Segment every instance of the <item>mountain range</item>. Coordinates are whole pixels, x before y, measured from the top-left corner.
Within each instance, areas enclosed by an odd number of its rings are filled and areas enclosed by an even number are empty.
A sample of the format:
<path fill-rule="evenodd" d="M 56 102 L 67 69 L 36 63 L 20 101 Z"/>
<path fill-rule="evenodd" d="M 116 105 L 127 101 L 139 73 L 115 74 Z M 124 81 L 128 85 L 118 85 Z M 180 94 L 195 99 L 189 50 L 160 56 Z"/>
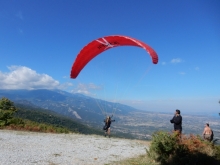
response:
<path fill-rule="evenodd" d="M 0 90 L 0 97 L 5 97 L 16 103 L 32 106 L 38 107 L 54 111 L 55 112 L 69 117 L 78 120 L 88 123 L 93 123 L 99 121 L 103 121 L 106 115 L 110 116 L 115 114 L 126 115 L 131 112 L 138 110 L 134 108 L 126 105 L 110 102 L 90 97 L 80 94 L 74 94 L 59 90 L 37 89 L 39 90 Z"/>

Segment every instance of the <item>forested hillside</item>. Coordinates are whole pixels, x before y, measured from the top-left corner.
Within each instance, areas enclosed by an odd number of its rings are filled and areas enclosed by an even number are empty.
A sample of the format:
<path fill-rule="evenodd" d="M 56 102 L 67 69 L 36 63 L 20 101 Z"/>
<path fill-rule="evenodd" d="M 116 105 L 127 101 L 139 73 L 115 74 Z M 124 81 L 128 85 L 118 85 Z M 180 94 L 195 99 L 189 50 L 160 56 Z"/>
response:
<path fill-rule="evenodd" d="M 70 131 L 77 132 L 85 134 L 102 134 L 104 133 L 100 130 L 98 130 L 82 124 L 72 119 L 65 116 L 60 115 L 52 111 L 43 109 L 41 108 L 35 108 L 33 107 L 20 104 L 16 104 L 16 106 L 18 110 L 15 114 L 15 116 L 19 118 L 26 119 L 36 122 L 41 123 L 51 124 L 55 126 L 62 127 L 64 127 L 70 130 Z"/>

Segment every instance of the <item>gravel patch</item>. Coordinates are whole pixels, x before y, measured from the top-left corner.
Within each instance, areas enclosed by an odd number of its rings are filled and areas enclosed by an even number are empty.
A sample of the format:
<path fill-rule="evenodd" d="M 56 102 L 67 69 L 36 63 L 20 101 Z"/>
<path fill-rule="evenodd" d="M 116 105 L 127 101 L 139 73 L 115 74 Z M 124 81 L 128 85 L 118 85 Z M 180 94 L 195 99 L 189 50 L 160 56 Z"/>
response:
<path fill-rule="evenodd" d="M 68 134 L 58 134 L 42 133 L 28 132 L 18 131 L 4 130 L 0 130 L 0 164 L 3 165 L 100 165 L 109 164 L 113 162 L 118 161 L 129 158 L 138 156 L 139 155 L 146 154 L 146 149 L 148 149 L 148 144 L 137 140 L 120 139 L 116 138 L 110 138 L 102 136 L 94 135 Z"/>

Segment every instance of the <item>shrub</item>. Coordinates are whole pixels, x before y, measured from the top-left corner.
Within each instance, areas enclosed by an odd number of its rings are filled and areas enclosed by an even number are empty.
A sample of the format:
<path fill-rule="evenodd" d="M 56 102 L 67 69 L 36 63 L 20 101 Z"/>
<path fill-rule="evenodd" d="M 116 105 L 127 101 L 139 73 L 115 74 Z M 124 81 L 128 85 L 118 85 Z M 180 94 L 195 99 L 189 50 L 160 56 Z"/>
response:
<path fill-rule="evenodd" d="M 183 135 L 179 136 L 177 135 L 179 134 L 160 131 L 155 133 L 154 133 L 152 137 L 152 143 L 151 143 L 149 151 L 147 151 L 148 156 L 152 159 L 156 161 L 161 163 L 163 165 L 167 164 L 178 165 L 187 165 L 185 164 L 192 165 L 197 164 L 202 165 L 213 164 L 219 164 L 218 159 L 217 161 L 218 150 L 212 143 L 202 140 L 201 136 L 189 135 L 190 136 Z"/>
<path fill-rule="evenodd" d="M 20 118 L 12 118 L 10 121 L 10 125 L 13 125 L 24 126 L 25 122 Z"/>
<path fill-rule="evenodd" d="M 215 158 L 218 160 L 220 160 L 220 146 L 218 145 L 216 146 L 215 147 Z"/>
<path fill-rule="evenodd" d="M 13 114 L 18 110 L 15 107 L 13 102 L 8 99 L 4 97 L 0 99 L 0 126 L 6 126 L 10 124 L 10 120 L 13 118 Z"/>
<path fill-rule="evenodd" d="M 155 160 L 159 162 L 165 163 L 176 150 L 177 146 L 177 142 L 178 138 L 177 139 L 177 134 L 171 134 L 167 132 L 160 131 L 155 133 L 152 136 L 152 140 L 149 151 L 147 151 L 148 155 Z"/>

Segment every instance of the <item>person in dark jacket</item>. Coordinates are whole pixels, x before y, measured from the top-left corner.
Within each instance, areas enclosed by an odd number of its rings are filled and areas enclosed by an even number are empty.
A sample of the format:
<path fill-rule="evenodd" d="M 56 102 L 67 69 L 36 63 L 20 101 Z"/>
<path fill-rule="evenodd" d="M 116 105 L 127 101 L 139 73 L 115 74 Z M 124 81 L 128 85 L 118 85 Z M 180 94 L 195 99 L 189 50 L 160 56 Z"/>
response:
<path fill-rule="evenodd" d="M 111 122 L 114 122 L 116 120 L 111 120 L 111 117 L 109 116 L 104 120 L 105 124 L 104 128 L 105 132 L 105 138 L 108 133 L 109 139 L 110 137 L 110 130 Z"/>
<path fill-rule="evenodd" d="M 174 131 L 175 131 L 179 134 L 181 134 L 182 130 L 182 116 L 180 114 L 180 110 L 177 109 L 175 112 L 175 113 L 174 117 L 169 121 L 174 124 Z"/>

